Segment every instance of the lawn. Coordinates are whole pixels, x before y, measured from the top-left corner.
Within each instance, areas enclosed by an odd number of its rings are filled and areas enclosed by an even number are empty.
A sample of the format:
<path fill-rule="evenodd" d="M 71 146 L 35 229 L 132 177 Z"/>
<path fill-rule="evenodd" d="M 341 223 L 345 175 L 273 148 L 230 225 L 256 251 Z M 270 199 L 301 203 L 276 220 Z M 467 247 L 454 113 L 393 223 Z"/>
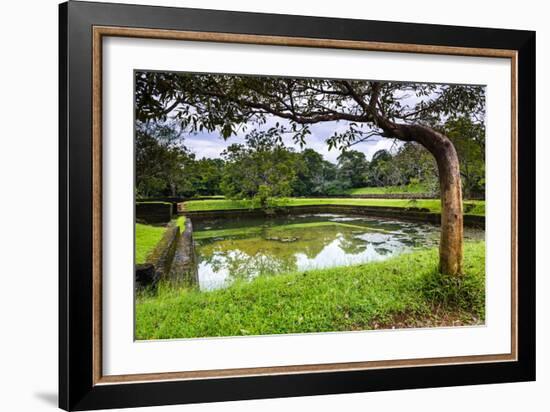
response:
<path fill-rule="evenodd" d="M 409 208 L 411 207 L 428 209 L 432 213 L 441 213 L 441 201 L 438 199 L 420 199 L 413 202 L 407 199 L 369 199 L 347 198 L 282 198 L 273 200 L 274 207 L 286 207 L 312 205 L 341 205 L 364 206 L 383 206 Z M 258 207 L 257 203 L 251 200 L 213 199 L 215 200 L 200 200 L 188 201 L 184 203 L 184 211 L 209 211 L 239 209 L 249 209 Z M 484 216 L 485 212 L 485 201 L 481 200 L 470 200 L 464 202 L 464 214 Z"/>
<path fill-rule="evenodd" d="M 201 337 L 360 330 L 387 328 L 449 326 L 484 323 L 485 313 L 485 242 L 465 244 L 464 275 L 458 279 L 441 277 L 437 272 L 438 250 L 434 249 L 416 251 L 384 261 L 360 265 L 260 277 L 250 282 L 240 281 L 225 289 L 205 292 L 189 289 L 174 289 L 161 283 L 156 293 L 148 292 L 139 294 L 136 303 L 136 336 L 138 340 Z"/>
<path fill-rule="evenodd" d="M 185 216 L 180 216 L 176 219 L 175 220 L 175 224 L 179 227 L 180 231 L 180 233 L 183 233 L 185 229 L 185 224 L 186 220 Z"/>
<path fill-rule="evenodd" d="M 166 229 L 166 227 L 149 225 L 138 223 L 135 224 L 135 233 L 136 263 L 139 264 L 146 262 L 147 258 L 161 239 Z"/>
<path fill-rule="evenodd" d="M 430 191 L 426 185 L 419 183 L 400 186 L 395 186 L 373 187 L 352 188 L 347 190 L 346 194 L 352 195 L 375 194 L 395 194 L 418 193 L 429 193 Z"/>
<path fill-rule="evenodd" d="M 154 249 L 166 231 L 166 226 L 158 226 L 136 223 L 135 230 L 136 264 L 145 263 L 149 255 Z M 179 227 L 181 234 L 185 229 L 185 223 L 186 219 L 185 216 L 180 216 L 172 222 Z"/>

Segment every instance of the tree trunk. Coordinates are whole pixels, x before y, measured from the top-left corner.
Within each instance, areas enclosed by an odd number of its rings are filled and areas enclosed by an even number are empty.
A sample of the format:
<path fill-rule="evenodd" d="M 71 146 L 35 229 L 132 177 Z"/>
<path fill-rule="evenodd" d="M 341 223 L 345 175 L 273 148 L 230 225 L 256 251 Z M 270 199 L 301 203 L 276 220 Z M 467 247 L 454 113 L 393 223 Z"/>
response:
<path fill-rule="evenodd" d="M 460 171 L 458 155 L 452 142 L 444 135 L 426 126 L 416 125 L 397 124 L 384 119 L 379 119 L 379 124 L 384 130 L 387 136 L 406 141 L 414 141 L 424 146 L 435 157 L 439 173 L 441 200 L 441 232 L 439 254 L 439 269 L 442 274 L 456 276 L 462 274 L 463 248 L 463 221 L 462 198 Z"/>
<path fill-rule="evenodd" d="M 434 154 L 438 166 L 441 198 L 441 228 L 440 251 L 440 259 L 439 268 L 441 273 L 451 275 L 458 275 L 462 273 L 463 248 L 463 214 L 461 182 L 459 168 L 459 160 L 455 149 L 451 142 L 446 138 L 448 142 L 442 150 Z"/>
<path fill-rule="evenodd" d="M 414 139 L 428 149 L 435 158 L 438 167 L 441 199 L 441 232 L 439 252 L 440 257 L 439 264 L 439 270 L 443 274 L 456 276 L 462 274 L 463 248 L 463 216 L 462 195 L 459 160 L 455 147 L 447 137 L 430 128 L 419 126 L 415 126 Z"/>

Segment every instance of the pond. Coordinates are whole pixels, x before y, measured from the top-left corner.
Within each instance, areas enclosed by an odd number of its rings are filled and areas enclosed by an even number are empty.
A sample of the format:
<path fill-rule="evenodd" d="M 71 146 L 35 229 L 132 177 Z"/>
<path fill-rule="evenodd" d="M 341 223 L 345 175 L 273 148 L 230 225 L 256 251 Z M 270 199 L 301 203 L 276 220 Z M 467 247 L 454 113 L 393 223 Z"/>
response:
<path fill-rule="evenodd" d="M 412 249 L 437 246 L 439 239 L 439 227 L 434 225 L 354 215 L 334 214 L 308 214 L 267 218 L 263 217 L 234 217 L 194 221 L 194 235 L 198 267 L 200 290 L 212 290 L 227 287 L 237 279 L 249 280 L 260 275 L 274 275 L 291 272 L 351 265 L 383 260 Z M 465 240 L 480 240 L 484 239 L 484 230 L 465 228 Z"/>

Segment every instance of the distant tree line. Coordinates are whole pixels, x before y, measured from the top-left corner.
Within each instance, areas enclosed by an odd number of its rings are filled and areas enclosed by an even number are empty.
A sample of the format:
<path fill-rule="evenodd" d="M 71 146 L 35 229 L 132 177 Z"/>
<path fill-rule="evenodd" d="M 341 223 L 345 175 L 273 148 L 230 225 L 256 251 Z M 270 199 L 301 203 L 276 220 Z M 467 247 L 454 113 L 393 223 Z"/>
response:
<path fill-rule="evenodd" d="M 138 122 L 136 129 L 136 189 L 138 197 L 175 196 L 187 197 L 221 195 L 235 199 L 256 198 L 265 205 L 269 198 L 295 196 L 321 196 L 346 194 L 350 189 L 364 187 L 403 186 L 420 183 L 430 193 L 437 195 L 439 188 L 437 169 L 434 158 L 426 149 L 414 142 L 406 142 L 392 151 L 378 150 L 369 161 L 364 153 L 351 148 L 341 151 L 336 164 L 328 161 L 319 153 L 308 147 L 299 152 L 283 145 L 279 127 L 273 127 L 265 131 L 253 130 L 248 133 L 243 144 L 232 144 L 215 159 L 204 158 L 198 159 L 185 145 L 185 139 L 175 123 Z M 485 136 L 484 128 L 466 117 L 446 121 L 443 132 L 453 141 L 459 156 L 465 197 L 483 197 L 485 189 Z"/>

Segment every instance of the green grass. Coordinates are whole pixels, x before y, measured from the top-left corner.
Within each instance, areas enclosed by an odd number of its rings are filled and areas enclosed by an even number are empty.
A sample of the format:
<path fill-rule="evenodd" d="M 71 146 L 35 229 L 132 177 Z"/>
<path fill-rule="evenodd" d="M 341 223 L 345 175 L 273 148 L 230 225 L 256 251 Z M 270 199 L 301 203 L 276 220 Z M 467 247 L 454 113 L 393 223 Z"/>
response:
<path fill-rule="evenodd" d="M 180 231 L 180 233 L 183 233 L 185 229 L 186 216 L 180 216 L 175 220 L 175 224 L 179 227 Z"/>
<path fill-rule="evenodd" d="M 136 262 L 138 264 L 145 263 L 149 255 L 161 239 L 166 229 L 165 227 L 148 225 L 139 223 L 136 223 L 135 228 Z"/>
<path fill-rule="evenodd" d="M 368 199 L 346 198 L 286 198 L 282 199 L 273 199 L 274 206 L 281 206 L 286 207 L 312 205 L 342 205 L 365 206 L 384 206 L 408 208 L 412 207 L 419 208 L 425 208 L 434 213 L 441 213 L 441 203 L 439 199 L 420 199 L 413 202 L 407 199 Z M 213 200 L 199 200 L 184 202 L 184 209 L 187 211 L 207 211 L 241 209 L 249 209 L 258 207 L 256 203 L 251 200 L 244 200 L 217 199 Z M 464 201 L 464 214 L 484 216 L 485 212 L 485 201 L 481 200 Z"/>
<path fill-rule="evenodd" d="M 210 198 L 223 199 L 226 197 L 223 195 L 198 195 L 193 197 L 197 199 L 206 198 Z"/>
<path fill-rule="evenodd" d="M 220 210 L 243 209 L 248 209 L 256 207 L 254 202 L 250 200 L 210 199 L 208 200 L 195 200 L 184 202 L 184 209 L 187 211 L 205 211 Z"/>
<path fill-rule="evenodd" d="M 136 203 L 137 204 L 148 204 L 165 205 L 170 205 L 171 207 L 171 202 L 157 201 L 137 200 Z"/>
<path fill-rule="evenodd" d="M 346 194 L 352 195 L 375 194 L 391 194 L 414 193 L 429 193 L 430 191 L 426 185 L 419 183 L 400 186 L 393 186 L 375 187 L 371 187 L 353 188 L 346 191 Z"/>
<path fill-rule="evenodd" d="M 464 274 L 458 281 L 440 276 L 437 271 L 438 251 L 434 249 L 412 252 L 381 262 L 273 276 L 262 276 L 250 282 L 239 281 L 226 289 L 207 292 L 185 289 L 175 289 L 161 283 L 156 293 L 145 293 L 138 295 L 136 307 L 136 339 L 157 339 L 249 335 L 358 330 L 398 327 L 418 327 L 483 323 L 485 315 L 484 274 L 485 262 L 485 242 L 466 243 Z"/>
<path fill-rule="evenodd" d="M 136 223 L 135 235 L 136 253 L 136 263 L 138 264 L 145 263 L 150 254 L 154 249 L 162 238 L 166 230 L 166 226 L 158 226 Z M 186 216 L 180 216 L 173 221 L 173 224 L 177 225 L 182 233 L 185 229 Z"/>

